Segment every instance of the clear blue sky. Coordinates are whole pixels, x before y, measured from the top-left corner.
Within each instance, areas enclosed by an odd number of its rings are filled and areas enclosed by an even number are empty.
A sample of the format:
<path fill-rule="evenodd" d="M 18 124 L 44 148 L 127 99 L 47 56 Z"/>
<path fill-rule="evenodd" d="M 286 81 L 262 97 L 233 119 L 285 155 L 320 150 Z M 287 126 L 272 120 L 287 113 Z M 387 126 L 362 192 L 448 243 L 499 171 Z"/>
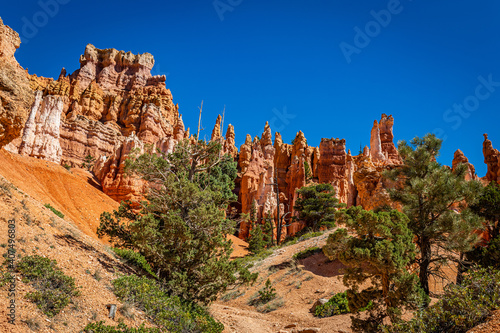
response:
<path fill-rule="evenodd" d="M 203 134 L 209 137 L 217 115 L 226 104 L 226 122 L 235 126 L 237 144 L 241 146 L 247 133 L 260 136 L 266 121 L 271 121 L 273 131 L 279 129 L 285 141 L 289 143 L 300 129 L 304 132 L 309 144 L 317 147 L 322 137 L 346 138 L 348 147 L 356 154 L 360 145 L 368 145 L 373 121 L 385 112 L 395 117 L 395 140 L 410 139 L 438 129 L 440 137 L 446 137 L 439 161 L 450 165 L 455 150 L 460 148 L 476 167 L 479 176 L 484 176 L 486 171 L 482 154 L 483 133 L 487 132 L 495 147 L 500 148 L 500 2 L 493 0 L 473 1 L 397 0 L 311 0 L 307 1 L 287 0 L 268 1 L 254 0 L 114 1 L 43 0 L 2 2 L 0 14 L 5 23 L 20 33 L 23 43 L 17 53 L 19 63 L 38 75 L 57 77 L 62 66 L 71 72 L 79 67 L 78 60 L 88 42 L 99 48 L 115 48 L 136 53 L 151 52 L 156 60 L 154 74 L 167 74 L 167 83 L 188 127 L 196 128 L 199 104 L 204 99 Z M 57 2 L 59 8 L 43 5 Z M 29 24 L 38 24 L 36 33 Z"/>

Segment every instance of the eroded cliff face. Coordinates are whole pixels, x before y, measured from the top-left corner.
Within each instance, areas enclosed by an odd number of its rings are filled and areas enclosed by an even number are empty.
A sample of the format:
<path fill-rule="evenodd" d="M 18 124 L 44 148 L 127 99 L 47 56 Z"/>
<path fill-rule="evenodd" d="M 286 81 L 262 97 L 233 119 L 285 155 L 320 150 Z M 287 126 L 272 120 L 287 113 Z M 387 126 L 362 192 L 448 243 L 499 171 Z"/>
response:
<path fill-rule="evenodd" d="M 0 148 L 6 145 L 20 136 L 27 119 L 30 110 L 34 101 L 34 93 L 30 86 L 28 78 L 23 68 L 19 65 L 14 56 L 15 51 L 19 48 L 21 41 L 19 35 L 8 26 L 4 25 L 0 18 Z"/>
<path fill-rule="evenodd" d="M 164 152 L 171 152 L 176 144 L 187 134 L 171 93 L 165 86 L 165 76 L 151 76 L 151 70 L 154 64 L 154 57 L 149 53 L 135 55 L 130 52 L 119 51 L 114 49 L 98 49 L 89 44 L 80 59 L 80 68 L 69 76 L 63 68 L 57 80 L 27 74 L 15 61 L 12 51 L 19 46 L 18 36 L 3 25 L 0 32 L 4 52 L 3 56 L 7 59 L 0 67 L 0 73 L 8 70 L 7 75 L 19 80 L 16 84 L 19 95 L 11 94 L 5 98 L 19 98 L 30 94 L 37 97 L 11 103 L 26 111 L 21 118 L 21 112 L 12 108 L 5 112 L 11 124 L 4 143 L 10 142 L 6 148 L 10 151 L 70 166 L 81 166 L 86 156 L 90 155 L 97 159 L 94 170 L 105 192 L 116 200 L 131 200 L 138 203 L 144 191 L 143 183 L 124 174 L 124 162 L 133 148 L 143 148 L 145 144 L 153 145 Z M 14 139 L 15 134 L 22 131 L 22 137 Z M 19 116 L 12 116 L 12 112 L 18 112 Z M 228 144 L 228 151 L 233 148 Z M 18 129 L 12 127 L 17 123 Z M 23 86 L 27 92 L 22 91 Z"/>
<path fill-rule="evenodd" d="M 269 211 L 276 219 L 276 190 L 273 185 L 265 185 L 277 182 L 280 195 L 280 216 L 285 215 L 286 233 L 292 235 L 301 230 L 305 226 L 299 221 L 292 221 L 291 217 L 296 216 L 294 206 L 298 196 L 296 190 L 302 187 L 319 183 L 329 183 L 334 187 L 337 198 L 348 206 L 357 205 L 370 209 L 389 204 L 395 207 L 390 201 L 387 189 L 396 186 L 382 176 L 383 171 L 400 165 L 401 161 L 393 141 L 393 117 L 383 114 L 380 122 L 375 121 L 371 134 L 371 149 L 366 147 L 360 156 L 352 156 L 350 151 L 346 152 L 346 141 L 342 139 L 322 139 L 319 147 L 309 147 L 304 133 L 298 132 L 292 144 L 283 143 L 280 133 L 275 133 L 274 150 L 271 149 L 271 129 L 267 123 L 261 140 L 251 141 L 251 136 L 247 135 L 246 143 L 241 146 L 238 161 L 240 176 L 237 182 L 242 212 L 249 213 L 252 201 L 257 209 L 259 222 Z M 239 237 L 244 238 L 248 237 L 250 225 L 241 224 Z"/>

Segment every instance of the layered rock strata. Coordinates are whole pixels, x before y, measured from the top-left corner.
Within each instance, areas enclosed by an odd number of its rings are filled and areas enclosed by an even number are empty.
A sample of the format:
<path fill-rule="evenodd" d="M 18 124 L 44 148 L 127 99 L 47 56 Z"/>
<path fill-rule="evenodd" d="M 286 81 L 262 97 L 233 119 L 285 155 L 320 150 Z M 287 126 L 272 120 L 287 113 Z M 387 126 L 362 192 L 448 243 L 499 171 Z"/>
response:
<path fill-rule="evenodd" d="M 144 191 L 144 183 L 128 178 L 124 173 L 124 162 L 131 150 L 149 144 L 155 146 L 164 152 L 170 152 L 187 134 L 171 93 L 165 86 L 165 76 L 151 76 L 151 70 L 154 64 L 154 57 L 148 53 L 135 55 L 131 53 L 112 49 L 100 50 L 89 44 L 80 59 L 80 68 L 69 76 L 63 68 L 57 80 L 27 74 L 13 59 L 13 50 L 19 46 L 18 36 L 8 31 L 8 27 L 1 26 L 2 46 L 10 40 L 14 47 L 4 47 L 4 55 L 9 57 L 9 65 L 1 66 L 1 70 L 10 69 L 10 76 L 19 79 L 16 85 L 32 94 L 36 91 L 36 99 L 26 99 L 26 103 L 12 103 L 32 110 L 20 119 L 18 132 L 23 131 L 23 137 L 9 141 L 8 150 L 22 154 L 70 166 L 80 166 L 89 154 L 97 160 L 94 170 L 105 192 L 117 201 L 126 200 L 138 201 Z M 234 154 L 234 130 L 233 137 L 228 139 L 227 150 Z M 8 138 L 15 136 L 16 130 L 10 129 Z M 22 73 L 12 74 L 13 68 Z M 20 96 L 29 95 L 25 91 Z M 26 107 L 28 100 L 31 108 Z M 16 120 L 13 115 L 9 119 Z M 11 94 L 11 98 L 17 97 Z"/>
<path fill-rule="evenodd" d="M 29 114 L 29 110 L 32 108 L 34 100 L 34 93 L 30 86 L 28 78 L 24 69 L 19 65 L 14 56 L 14 54 L 20 46 L 21 42 L 19 35 L 8 26 L 4 25 L 0 18 L 0 148 L 8 144 L 12 141 L 20 136 Z"/>

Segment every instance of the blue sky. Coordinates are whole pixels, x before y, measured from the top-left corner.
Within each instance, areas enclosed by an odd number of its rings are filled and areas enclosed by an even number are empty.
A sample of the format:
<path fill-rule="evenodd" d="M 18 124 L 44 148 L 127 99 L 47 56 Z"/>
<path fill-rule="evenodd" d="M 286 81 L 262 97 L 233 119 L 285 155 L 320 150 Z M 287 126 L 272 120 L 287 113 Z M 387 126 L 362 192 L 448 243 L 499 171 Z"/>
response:
<path fill-rule="evenodd" d="M 479 177 L 487 173 L 482 154 L 483 133 L 488 133 L 496 148 L 500 148 L 500 2 L 492 0 L 475 1 L 387 0 L 288 0 L 266 1 L 254 0 L 114 1 L 42 0 L 9 2 L 0 4 L 0 15 L 5 23 L 20 33 L 23 43 L 15 55 L 22 66 L 39 75 L 57 77 L 62 66 L 71 72 L 79 67 L 78 60 L 88 42 L 99 48 L 115 48 L 136 53 L 151 52 L 157 61 L 152 73 L 167 75 L 167 82 L 187 126 L 196 128 L 199 104 L 204 100 L 203 135 L 209 137 L 217 115 L 226 106 L 225 124 L 231 123 L 235 126 L 237 146 L 242 145 L 247 134 L 260 135 L 267 120 L 274 130 L 280 130 L 285 142 L 291 142 L 297 131 L 302 130 L 311 145 L 318 146 L 322 137 L 345 138 L 352 153 L 357 153 L 361 145 L 368 145 L 373 121 L 385 113 L 395 117 L 395 141 L 406 140 L 434 131 L 445 140 L 439 162 L 450 165 L 455 149 L 461 149 L 475 166 Z"/>

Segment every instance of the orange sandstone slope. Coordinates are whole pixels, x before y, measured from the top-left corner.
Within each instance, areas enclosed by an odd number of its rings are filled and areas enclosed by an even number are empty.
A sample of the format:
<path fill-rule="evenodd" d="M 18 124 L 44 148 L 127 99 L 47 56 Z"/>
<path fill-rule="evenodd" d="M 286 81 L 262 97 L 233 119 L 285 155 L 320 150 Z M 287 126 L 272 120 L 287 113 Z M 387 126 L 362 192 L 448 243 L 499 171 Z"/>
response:
<path fill-rule="evenodd" d="M 44 204 L 49 204 L 64 214 L 66 219 L 72 221 L 82 232 L 97 239 L 96 232 L 99 223 L 99 217 L 102 212 L 115 210 L 119 204 L 98 189 L 98 183 L 94 182 L 90 173 L 80 169 L 73 169 L 69 171 L 55 163 L 10 153 L 0 148 L 0 174 L 7 179 L 15 186 L 36 200 Z"/>

